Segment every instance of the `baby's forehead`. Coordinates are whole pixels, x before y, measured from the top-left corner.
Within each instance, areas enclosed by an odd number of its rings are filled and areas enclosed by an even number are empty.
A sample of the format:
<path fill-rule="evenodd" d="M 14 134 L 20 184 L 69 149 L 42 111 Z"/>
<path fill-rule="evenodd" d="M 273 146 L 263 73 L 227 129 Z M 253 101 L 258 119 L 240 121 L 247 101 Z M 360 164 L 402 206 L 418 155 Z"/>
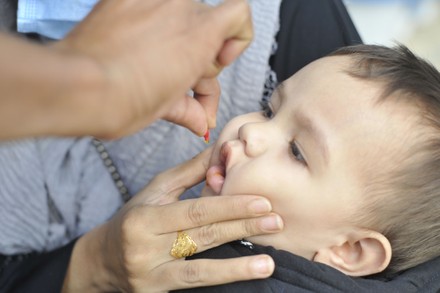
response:
<path fill-rule="evenodd" d="M 351 73 L 353 67 L 355 63 L 355 59 L 349 56 L 342 55 L 344 56 L 331 56 L 323 57 L 312 62 L 308 64 L 280 84 L 279 86 L 284 87 L 288 87 L 299 86 L 306 81 L 313 81 L 315 85 L 327 82 L 330 83 L 339 79 L 348 77 L 352 78 Z"/>
<path fill-rule="evenodd" d="M 274 96 L 281 93 L 289 99 L 299 100 L 303 103 L 310 104 L 316 103 L 321 104 L 328 101 L 335 103 L 345 103 L 344 99 L 367 99 L 374 102 L 383 90 L 383 86 L 381 82 L 375 82 L 356 78 L 350 75 L 349 69 L 352 63 L 351 58 L 347 56 L 333 56 L 319 59 L 309 64 L 279 85 Z M 358 107 L 362 107 L 361 102 Z"/>
<path fill-rule="evenodd" d="M 351 57 L 346 56 L 333 56 L 329 57 L 323 57 L 313 61 L 305 66 L 300 70 L 288 79 L 294 79 L 298 76 L 305 75 L 310 76 L 314 76 L 315 74 L 332 76 L 333 74 L 342 72 L 344 70 L 348 69 L 353 62 Z"/>
<path fill-rule="evenodd" d="M 365 111 L 377 111 L 380 115 L 373 115 L 364 119 L 361 116 L 357 121 L 353 121 L 351 129 L 351 135 L 344 138 L 344 144 L 349 145 L 348 151 L 341 154 L 344 162 L 351 162 L 357 171 L 358 176 L 362 183 L 367 186 L 378 180 L 382 181 L 392 173 L 400 170 L 407 165 L 409 161 L 417 159 L 426 144 L 428 136 L 429 128 L 422 122 L 422 117 L 416 106 L 410 104 L 397 99 L 390 99 L 374 104 L 372 108 Z"/>
<path fill-rule="evenodd" d="M 397 82 L 386 76 L 370 76 L 368 66 L 359 66 L 359 59 L 349 55 L 335 55 L 321 58 L 310 63 L 279 85 L 285 89 L 286 94 L 296 96 L 299 90 L 308 89 L 311 91 L 315 88 L 321 88 L 323 96 L 330 96 L 332 92 L 349 91 L 353 94 L 346 98 L 355 99 L 367 98 L 372 104 L 380 104 L 384 102 L 395 100 L 410 106 L 417 110 L 418 107 L 416 94 L 411 99 L 404 89 L 400 89 L 397 85 L 402 83 Z"/>

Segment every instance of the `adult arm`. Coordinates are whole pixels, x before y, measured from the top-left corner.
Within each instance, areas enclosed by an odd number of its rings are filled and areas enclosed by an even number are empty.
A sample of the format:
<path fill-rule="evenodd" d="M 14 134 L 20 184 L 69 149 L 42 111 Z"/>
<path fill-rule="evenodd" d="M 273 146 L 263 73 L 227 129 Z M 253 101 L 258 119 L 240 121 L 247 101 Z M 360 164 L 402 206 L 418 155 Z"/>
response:
<path fill-rule="evenodd" d="M 160 118 L 166 119 L 189 128 L 198 135 L 202 135 L 208 127 L 214 127 L 219 94 L 219 89 L 215 77 L 223 67 L 232 62 L 248 45 L 252 37 L 252 28 L 249 8 L 245 0 L 228 0 L 215 8 L 190 0 L 170 0 L 128 1 L 108 0 L 99 2 L 88 16 L 64 39 L 52 45 L 41 46 L 4 34 L 0 35 L 0 132 L 0 139 L 40 135 L 90 135 L 107 138 L 119 137 L 133 132 Z M 192 88 L 195 92 L 195 99 L 185 94 Z"/>
<path fill-rule="evenodd" d="M 110 221 L 86 234 L 78 240 L 74 248 L 64 286 L 64 292 L 100 292 L 104 291 L 143 292 L 164 292 L 174 289 L 195 287 L 226 283 L 242 280 L 269 277 L 274 268 L 272 259 L 266 255 L 262 255 L 224 260 L 204 260 L 184 261 L 184 259 L 174 259 L 170 254 L 170 250 L 177 235 L 177 231 L 186 231 L 198 245 L 198 253 L 229 241 L 253 235 L 278 232 L 283 227 L 280 217 L 271 213 L 271 205 L 266 199 L 254 196 L 231 196 L 213 197 L 176 201 L 184 190 L 203 180 L 210 155 L 210 149 L 188 162 L 161 174 L 151 181 L 147 187 L 125 205 Z"/>

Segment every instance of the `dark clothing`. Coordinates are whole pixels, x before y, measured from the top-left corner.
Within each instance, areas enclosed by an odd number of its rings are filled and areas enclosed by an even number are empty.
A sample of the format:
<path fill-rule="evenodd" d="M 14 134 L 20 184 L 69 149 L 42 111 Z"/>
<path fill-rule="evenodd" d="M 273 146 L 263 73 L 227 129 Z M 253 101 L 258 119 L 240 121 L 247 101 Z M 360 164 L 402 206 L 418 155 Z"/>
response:
<path fill-rule="evenodd" d="M 3 263 L 3 267 L 0 267 L 0 293 L 42 293 L 61 292 L 62 287 L 67 268 L 74 245 L 75 240 L 68 245 L 48 253 L 40 254 L 34 254 L 15 256 L 6 256 L 0 255 L 0 264 Z"/>
<path fill-rule="evenodd" d="M 0 32 L 3 31 L 8 32 L 15 31 L 17 27 L 16 26 L 16 16 L 18 4 L 18 0 L 0 0 Z"/>
<path fill-rule="evenodd" d="M 201 258 L 220 259 L 260 254 L 269 254 L 274 260 L 276 265 L 274 274 L 268 279 L 237 282 L 229 284 L 216 286 L 176 291 L 182 292 L 223 292 L 231 293 L 256 292 L 260 293 L 271 292 L 288 292 L 297 293 L 323 292 L 327 293 L 338 292 L 354 292 L 358 293 L 375 292 L 399 293 L 422 292 L 440 292 L 440 272 L 434 269 L 440 267 L 440 257 L 400 274 L 389 280 L 375 278 L 352 278 L 326 265 L 310 261 L 285 251 L 279 250 L 269 247 L 254 245 L 252 249 L 237 241 L 194 255 L 191 259 Z"/>
<path fill-rule="evenodd" d="M 278 46 L 276 53 L 270 61 L 270 65 L 276 73 L 278 81 L 282 82 L 303 67 L 311 62 L 328 54 L 338 48 L 349 45 L 361 44 L 362 41 L 344 5 L 341 0 L 283 0 L 280 9 L 280 29 L 277 36 Z"/>

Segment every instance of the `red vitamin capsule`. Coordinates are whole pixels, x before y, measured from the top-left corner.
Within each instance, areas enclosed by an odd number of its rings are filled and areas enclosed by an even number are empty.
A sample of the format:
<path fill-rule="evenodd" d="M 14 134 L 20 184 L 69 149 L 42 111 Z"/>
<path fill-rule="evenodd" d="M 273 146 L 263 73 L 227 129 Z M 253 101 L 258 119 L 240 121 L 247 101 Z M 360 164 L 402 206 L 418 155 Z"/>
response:
<path fill-rule="evenodd" d="M 209 128 L 206 133 L 204 135 L 204 139 L 205 143 L 209 143 L 210 137 L 210 135 Z"/>

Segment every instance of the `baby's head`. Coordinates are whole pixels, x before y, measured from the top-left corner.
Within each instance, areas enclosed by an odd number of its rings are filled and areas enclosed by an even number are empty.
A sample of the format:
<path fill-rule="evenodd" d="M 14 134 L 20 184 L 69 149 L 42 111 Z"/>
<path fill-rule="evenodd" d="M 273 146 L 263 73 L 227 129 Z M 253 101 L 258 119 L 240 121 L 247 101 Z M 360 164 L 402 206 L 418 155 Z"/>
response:
<path fill-rule="evenodd" d="M 393 49 L 377 46 L 361 45 L 341 49 L 329 56 L 313 62 L 280 85 L 262 112 L 246 114 L 231 120 L 223 130 L 215 146 L 207 176 L 205 194 L 254 194 L 266 196 L 272 202 L 273 210 L 283 218 L 284 230 L 278 234 L 250 237 L 249 241 L 286 250 L 312 260 L 325 263 L 349 275 L 356 276 L 370 275 L 384 271 L 394 272 L 403 270 L 440 255 L 440 100 L 440 74 L 430 65 L 416 57 L 403 46 Z"/>

